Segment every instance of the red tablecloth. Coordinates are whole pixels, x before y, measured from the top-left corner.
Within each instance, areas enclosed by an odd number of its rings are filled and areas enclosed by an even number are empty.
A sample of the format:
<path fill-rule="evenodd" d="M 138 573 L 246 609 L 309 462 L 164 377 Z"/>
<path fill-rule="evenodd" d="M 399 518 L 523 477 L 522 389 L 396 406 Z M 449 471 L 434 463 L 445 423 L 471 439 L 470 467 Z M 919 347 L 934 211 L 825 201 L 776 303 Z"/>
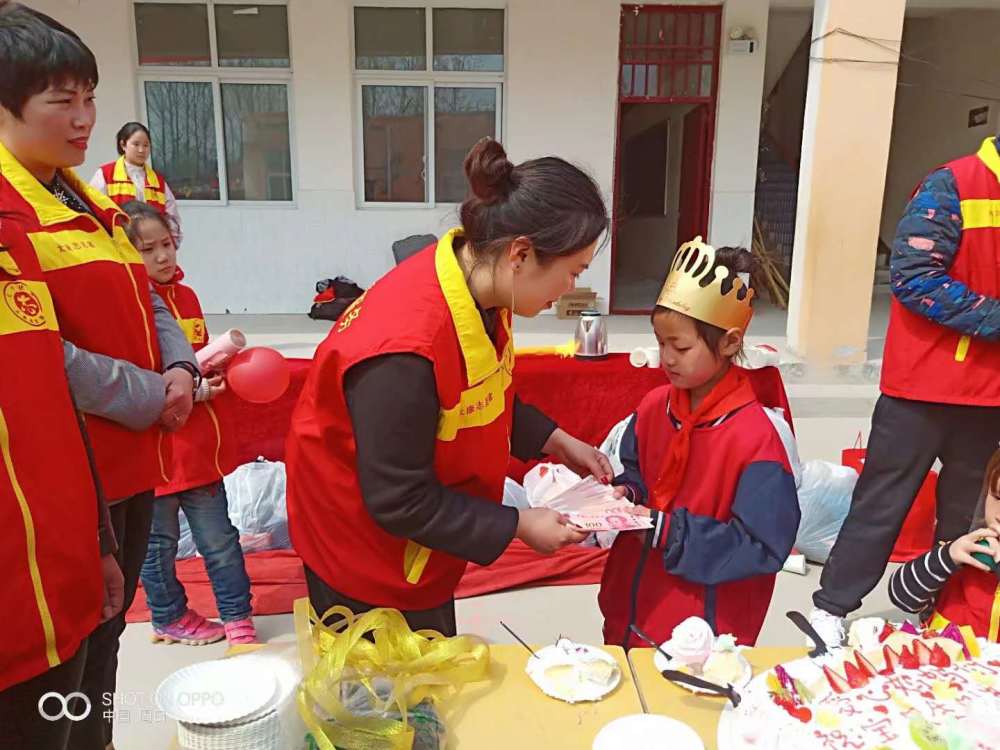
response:
<path fill-rule="evenodd" d="M 651 389 L 666 382 L 665 374 L 660 369 L 634 368 L 629 364 L 627 354 L 613 354 L 602 360 L 582 360 L 546 355 L 521 356 L 517 360 L 514 373 L 515 387 L 522 400 L 538 407 L 572 435 L 595 445 L 600 443 L 615 424 L 634 410 L 643 396 Z M 292 375 L 288 392 L 275 403 L 261 405 L 237 400 L 234 410 L 239 428 L 237 436 L 239 462 L 244 463 L 261 456 L 270 460 L 281 460 L 284 456 L 284 442 L 292 410 L 302 389 L 311 361 L 306 359 L 290 359 Z M 518 480 L 522 477 L 526 467 L 514 460 L 510 474 Z"/>

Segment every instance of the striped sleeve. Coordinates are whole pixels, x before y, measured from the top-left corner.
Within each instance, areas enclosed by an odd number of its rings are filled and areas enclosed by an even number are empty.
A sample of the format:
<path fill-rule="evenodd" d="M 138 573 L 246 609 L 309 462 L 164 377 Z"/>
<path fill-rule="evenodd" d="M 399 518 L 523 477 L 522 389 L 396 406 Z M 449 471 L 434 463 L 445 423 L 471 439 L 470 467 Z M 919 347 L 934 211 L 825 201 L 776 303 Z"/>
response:
<path fill-rule="evenodd" d="M 923 615 L 934 607 L 938 594 L 950 576 L 954 574 L 958 566 L 951 558 L 948 544 L 941 544 L 936 548 L 898 568 L 892 576 L 889 585 L 889 596 L 894 605 L 905 612 Z"/>

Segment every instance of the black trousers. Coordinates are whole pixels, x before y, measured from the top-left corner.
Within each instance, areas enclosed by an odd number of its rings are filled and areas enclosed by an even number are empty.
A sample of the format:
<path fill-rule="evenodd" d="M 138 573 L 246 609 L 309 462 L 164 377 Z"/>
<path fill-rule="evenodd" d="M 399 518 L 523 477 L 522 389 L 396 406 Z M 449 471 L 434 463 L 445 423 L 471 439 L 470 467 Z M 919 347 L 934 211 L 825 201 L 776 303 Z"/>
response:
<path fill-rule="evenodd" d="M 153 491 L 147 491 L 111 505 L 109 509 L 112 524 L 119 546 L 116 556 L 124 576 L 124 605 L 121 612 L 113 618 L 99 625 L 89 637 L 86 660 L 83 673 L 82 690 L 92 702 L 95 710 L 83 721 L 73 723 L 69 746 L 69 750 L 90 750 L 104 747 L 112 741 L 113 726 L 112 717 L 118 660 L 119 640 L 125 628 L 125 614 L 133 602 L 136 593 L 142 565 L 145 560 L 152 518 L 154 495 Z"/>
<path fill-rule="evenodd" d="M 332 589 L 307 566 L 304 566 L 305 575 L 310 602 L 319 616 L 332 606 L 345 606 L 357 615 L 384 605 L 366 603 L 352 599 Z M 457 630 L 454 599 L 442 605 L 426 610 L 400 610 L 412 630 L 429 629 L 437 631 L 446 636 L 456 636 Z"/>
<path fill-rule="evenodd" d="M 63 712 L 75 717 L 83 715 L 87 710 L 86 702 L 73 697 L 65 703 L 58 697 L 48 697 L 40 705 L 40 698 L 53 691 L 63 698 L 80 691 L 87 651 L 86 639 L 72 658 L 36 677 L 14 685 L 0 692 L 0 748 L 7 750 L 65 750 L 73 723 Z M 92 705 L 89 713 L 100 713 L 100 705 Z M 92 745 L 93 750 L 103 750 L 104 743 Z"/>
<path fill-rule="evenodd" d="M 893 548 L 920 486 L 938 458 L 943 463 L 937 486 L 936 541 L 952 540 L 968 532 L 982 488 L 986 465 L 1000 442 L 1000 407 L 968 407 L 903 400 L 882 395 L 875 408 L 865 463 L 852 498 L 851 508 L 821 576 L 821 588 L 813 596 L 815 606 L 841 617 L 860 607 L 862 598 L 876 586 L 885 570 Z"/>

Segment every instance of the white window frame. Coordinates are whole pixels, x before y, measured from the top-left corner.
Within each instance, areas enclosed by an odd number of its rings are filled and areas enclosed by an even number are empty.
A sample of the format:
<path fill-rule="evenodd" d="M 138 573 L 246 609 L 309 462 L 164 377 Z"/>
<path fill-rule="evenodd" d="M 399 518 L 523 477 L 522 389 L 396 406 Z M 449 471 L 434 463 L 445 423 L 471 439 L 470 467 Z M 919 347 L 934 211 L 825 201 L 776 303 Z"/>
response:
<path fill-rule="evenodd" d="M 289 0 L 132 0 L 129 4 L 129 22 L 132 45 L 133 65 L 137 73 L 137 103 L 143 122 L 148 123 L 148 112 L 145 91 L 146 82 L 185 82 L 208 83 L 212 85 L 217 164 L 220 199 L 177 199 L 187 206 L 216 206 L 236 205 L 241 207 L 287 209 L 297 207 L 298 190 L 296 178 L 298 174 L 296 132 L 293 122 L 294 109 L 292 79 L 294 67 L 290 23 L 289 28 L 289 66 L 282 68 L 260 68 L 219 65 L 215 16 L 215 5 L 271 5 L 286 6 L 286 19 Z M 239 200 L 229 198 L 221 91 L 224 84 L 264 84 L 285 86 L 286 91 L 292 195 L 290 200 Z M 134 6 L 143 4 L 205 5 L 207 9 L 210 61 L 210 66 L 140 65 Z"/>
<path fill-rule="evenodd" d="M 361 209 L 431 209 L 439 207 L 458 206 L 455 202 L 436 201 L 435 116 L 434 93 L 435 87 L 450 88 L 494 88 L 496 92 L 495 139 L 502 140 L 506 109 L 505 105 L 509 51 L 509 13 L 506 3 L 493 0 L 432 0 L 428 2 L 415 2 L 411 0 L 353 0 L 350 9 L 350 62 L 354 80 L 354 160 L 356 206 Z M 380 201 L 366 201 L 365 196 L 364 133 L 362 87 L 366 85 L 389 86 L 423 86 L 426 91 L 426 104 L 424 116 L 424 182 L 425 202 Z M 433 9 L 452 8 L 479 10 L 503 10 L 504 17 L 503 70 L 493 72 L 433 71 Z M 426 69 L 413 71 L 365 70 L 356 68 L 355 7 L 423 8 L 425 12 L 425 39 Z"/>

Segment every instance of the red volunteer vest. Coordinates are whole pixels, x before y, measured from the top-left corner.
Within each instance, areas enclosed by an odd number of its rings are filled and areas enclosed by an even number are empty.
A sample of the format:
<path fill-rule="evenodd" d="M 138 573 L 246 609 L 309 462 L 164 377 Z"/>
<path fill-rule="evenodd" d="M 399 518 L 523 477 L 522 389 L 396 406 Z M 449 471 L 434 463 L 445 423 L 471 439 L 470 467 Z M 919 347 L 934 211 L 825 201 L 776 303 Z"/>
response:
<path fill-rule="evenodd" d="M 0 219 L 0 362 L 6 364 L 0 382 L 0 528 L 4 529 L 0 551 L 0 595 L 7 635 L 0 640 L 0 691 L 38 675 L 72 657 L 97 623 L 103 601 L 103 583 L 100 575 L 95 488 L 65 376 L 62 345 L 53 303 L 31 244 L 14 220 Z M 9 207 L 6 192 L 0 194 L 0 213 Z"/>
<path fill-rule="evenodd" d="M 884 356 L 881 389 L 886 395 L 913 400 L 963 405 L 1000 406 L 1000 342 L 965 336 L 909 310 L 893 298 Z M 1000 298 L 1000 159 L 993 138 L 988 138 L 978 153 L 957 160 L 945 165 L 954 175 L 961 203 L 963 228 L 960 246 L 948 274 L 984 297 Z"/>
<path fill-rule="evenodd" d="M 416 353 L 433 363 L 441 411 L 435 445 L 435 472 L 444 486 L 500 503 L 508 461 L 513 402 L 512 374 L 514 362 L 509 312 L 503 310 L 495 345 L 488 337 L 455 256 L 453 242 L 460 230 L 452 230 L 435 246 L 429 247 L 388 273 L 342 315 L 318 350 L 293 417 L 286 453 L 289 522 L 292 541 L 302 560 L 334 590 L 369 604 L 409 610 L 430 609 L 451 600 L 467 561 L 392 535 L 377 525 L 364 506 L 356 472 L 356 448 L 343 388 L 345 372 L 371 357 L 393 353 Z"/>
<path fill-rule="evenodd" d="M 196 403 L 187 422 L 180 430 L 165 435 L 165 440 L 169 442 L 172 456 L 172 468 L 170 481 L 157 487 L 156 496 L 172 494 L 218 482 L 236 468 L 237 462 L 234 442 L 226 437 L 230 434 L 232 394 L 226 392 L 208 402 Z M 195 351 L 202 349 L 208 342 L 208 332 L 198 297 L 192 288 L 179 282 L 185 277 L 179 268 L 174 280 L 167 284 L 153 284 L 170 309 Z"/>
<path fill-rule="evenodd" d="M 706 617 L 706 587 L 666 572 L 663 562 L 663 548 L 649 550 L 646 533 L 619 533 L 610 553 L 602 580 L 598 603 L 605 617 L 604 632 L 606 643 L 620 645 L 627 640 L 630 647 L 642 645 L 629 630 L 633 582 L 641 566 L 642 571 L 636 596 L 635 624 L 659 642 L 669 639 L 674 627 L 690 616 Z M 772 460 L 788 467 L 787 456 L 773 427 L 760 404 L 752 404 L 739 410 L 717 427 L 699 428 L 692 433 L 689 463 L 674 506 L 686 508 L 690 513 L 727 521 L 732 519 L 731 508 L 743 470 L 755 460 Z M 775 583 L 775 575 L 760 575 L 715 586 L 715 622 L 718 633 L 732 633 L 742 645 L 754 645 L 763 624 Z M 677 432 L 667 414 L 667 398 L 672 386 L 663 386 L 647 394 L 637 410 L 636 435 L 638 440 L 640 466 L 648 483 L 657 475 L 670 441 Z"/>
<path fill-rule="evenodd" d="M 0 203 L 13 221 L 21 225 L 34 249 L 51 292 L 63 337 L 85 350 L 128 361 L 144 369 L 160 372 L 161 364 L 147 276 L 143 261 L 128 239 L 122 225 L 126 218 L 111 201 L 82 182 L 70 169 L 61 172 L 63 178 L 90 207 L 95 215 L 77 213 L 57 200 L 0 143 Z M 158 426 L 136 433 L 100 417 L 88 416 L 86 422 L 103 488 L 109 500 L 118 500 L 145 491 L 167 480 L 168 465 Z"/>
<path fill-rule="evenodd" d="M 970 626 L 978 637 L 986 638 L 993 642 L 1000 642 L 1000 582 L 995 574 L 966 566 L 955 573 L 946 583 L 939 596 L 935 614 L 959 626 Z"/>
<path fill-rule="evenodd" d="M 139 199 L 135 186 L 127 172 L 123 155 L 118 160 L 102 165 L 101 169 L 106 184 L 107 196 L 119 206 L 135 200 Z M 142 200 L 155 208 L 163 215 L 166 210 L 166 182 L 162 175 L 153 169 L 147 164 L 145 168 L 145 185 Z"/>

